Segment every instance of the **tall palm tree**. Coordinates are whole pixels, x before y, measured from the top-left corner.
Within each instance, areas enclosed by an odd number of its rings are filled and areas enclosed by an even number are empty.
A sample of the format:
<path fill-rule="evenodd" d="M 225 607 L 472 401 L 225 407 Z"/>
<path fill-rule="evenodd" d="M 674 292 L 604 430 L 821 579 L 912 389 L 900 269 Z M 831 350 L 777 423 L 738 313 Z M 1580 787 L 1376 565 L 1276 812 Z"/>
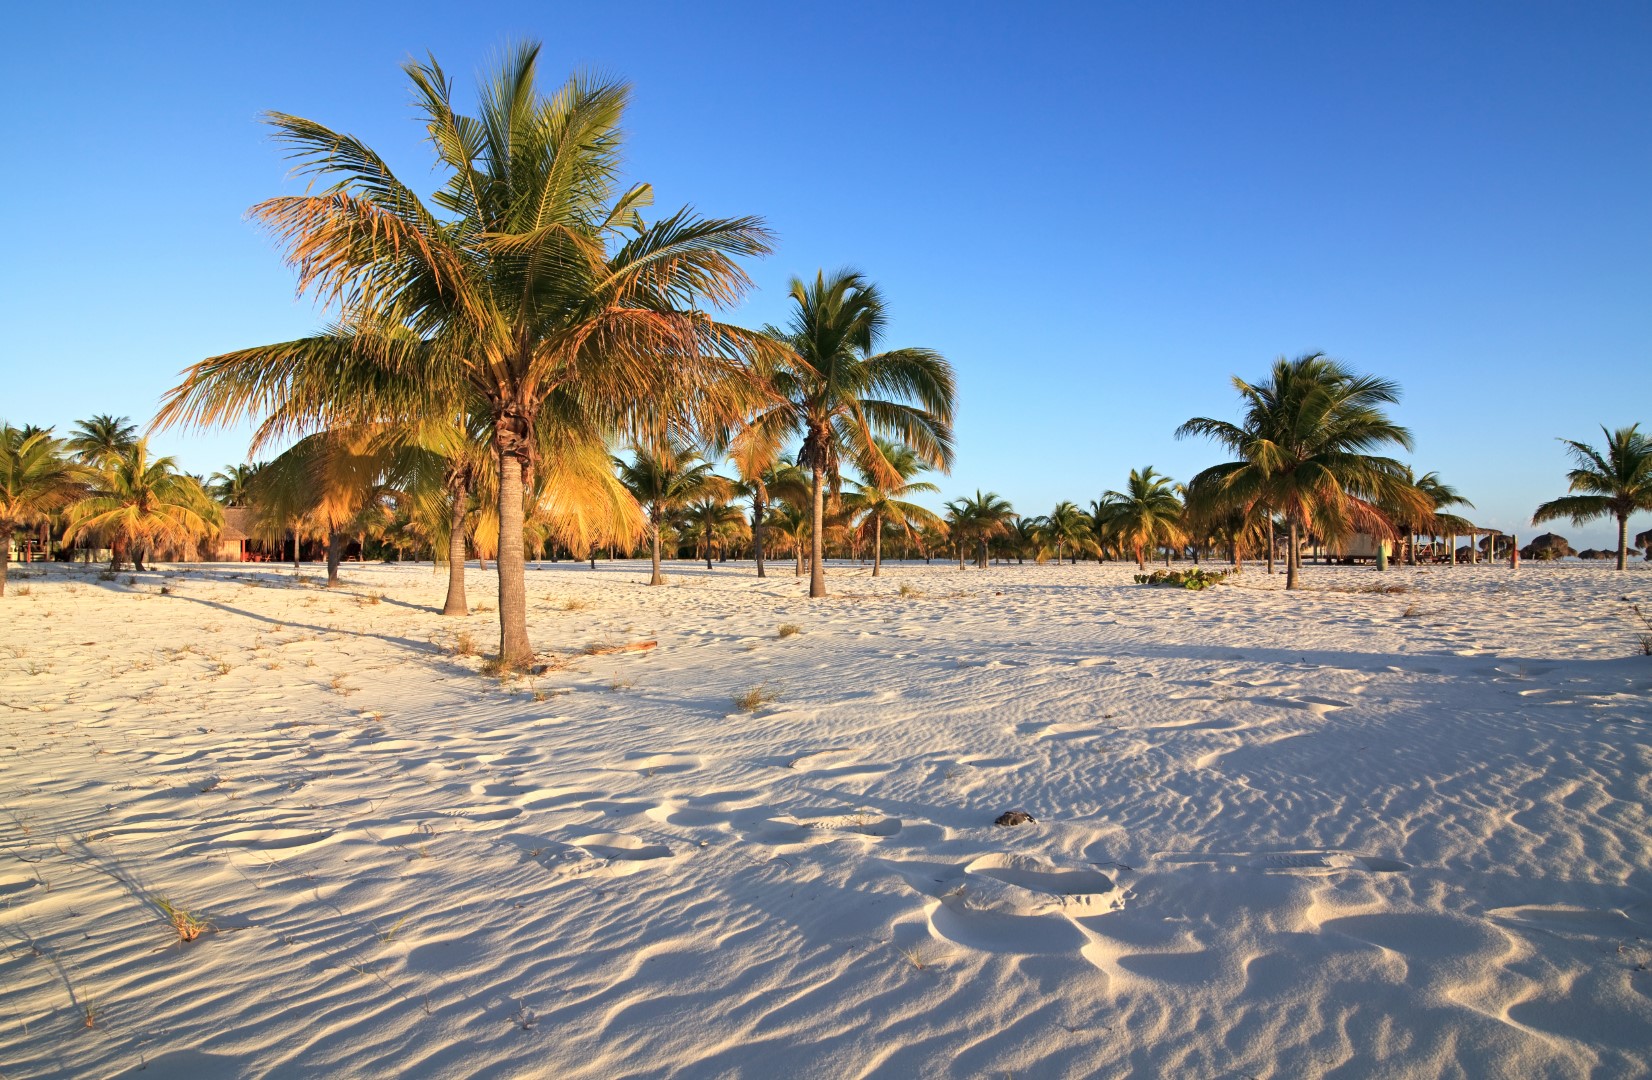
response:
<path fill-rule="evenodd" d="M 1035 532 L 1040 560 L 1048 556 L 1052 548 L 1055 561 L 1060 564 L 1064 554 L 1070 551 L 1072 560 L 1076 565 L 1077 555 L 1082 551 L 1099 551 L 1090 527 L 1090 521 L 1079 507 L 1071 501 L 1062 501 L 1055 506 L 1050 514 L 1036 519 Z"/>
<path fill-rule="evenodd" d="M 795 576 L 802 577 L 804 570 L 804 550 L 809 541 L 811 529 L 811 515 L 806 502 L 783 501 L 771 505 L 765 527 L 765 531 L 771 532 L 793 551 L 795 562 Z"/>
<path fill-rule="evenodd" d="M 1652 510 L 1652 440 L 1638 431 L 1638 423 L 1612 431 L 1601 426 L 1606 439 L 1604 453 L 1585 443 L 1561 439 L 1577 466 L 1568 473 L 1570 491 L 1576 493 L 1543 503 L 1533 515 L 1533 525 L 1561 518 L 1568 518 L 1578 525 L 1604 517 L 1615 517 L 1618 524 L 1618 571 L 1627 569 L 1629 522 L 1632 513 Z"/>
<path fill-rule="evenodd" d="M 1176 492 L 1174 482 L 1149 466 L 1141 470 L 1131 470 L 1125 491 L 1106 491 L 1100 503 L 1100 510 L 1106 533 L 1123 547 L 1133 552 L 1139 569 L 1145 569 L 1145 551 L 1162 546 L 1168 548 L 1184 542 L 1186 534 L 1183 522 L 1184 507 Z"/>
<path fill-rule="evenodd" d="M 714 465 L 702 459 L 696 450 L 667 440 L 657 447 L 640 446 L 634 449 L 632 462 L 616 459 L 620 481 L 643 508 L 652 542 L 652 573 L 649 585 L 660 585 L 665 582 L 661 572 L 661 529 L 668 519 L 699 498 L 726 496 L 730 489 L 729 481 L 714 473 Z"/>
<path fill-rule="evenodd" d="M 855 488 L 842 498 L 852 520 L 857 520 L 861 529 L 870 534 L 874 547 L 872 577 L 880 576 L 884 525 L 892 526 L 908 537 L 915 535 L 915 530 L 930 521 L 939 521 L 938 516 L 920 505 L 907 501 L 907 496 L 924 493 L 939 493 L 939 488 L 931 482 L 910 479 L 927 468 L 912 449 L 880 438 L 875 440 L 878 452 L 900 479 L 893 484 L 879 482 L 874 468 L 862 468 L 859 481 L 850 481 Z"/>
<path fill-rule="evenodd" d="M 1450 512 L 1451 507 L 1474 508 L 1474 504 L 1461 494 L 1459 490 L 1443 481 L 1437 471 L 1432 471 L 1417 479 L 1414 486 L 1426 500 L 1429 511 L 1425 525 L 1432 545 L 1435 537 L 1450 534 L 1454 535 L 1473 527 L 1466 519 Z M 1453 549 L 1452 558 L 1456 555 Z"/>
<path fill-rule="evenodd" d="M 1232 380 L 1245 408 L 1239 424 L 1202 417 L 1192 418 L 1176 430 L 1177 438 L 1195 435 L 1211 437 L 1238 458 L 1202 471 L 1192 486 L 1210 485 L 1229 506 L 1282 514 L 1288 530 L 1287 589 L 1299 588 L 1301 537 L 1308 530 L 1331 542 L 1360 530 L 1380 539 L 1394 538 L 1397 529 L 1378 504 L 1408 505 L 1422 498 L 1408 482 L 1401 462 L 1367 452 L 1391 444 L 1411 449 L 1411 434 L 1388 417 L 1382 406 L 1399 401 L 1399 388 L 1391 381 L 1358 374 L 1318 352 L 1293 359 L 1279 358 L 1265 381 L 1254 385 L 1236 376 Z"/>
<path fill-rule="evenodd" d="M 144 553 L 160 546 L 189 543 L 216 534 L 222 519 L 218 506 L 195 478 L 179 471 L 172 457 L 150 457 L 147 438 L 139 438 L 121 455 L 92 478 L 89 492 L 68 507 L 70 523 L 66 540 L 91 531 L 111 537 L 111 569 L 118 569 L 125 554 L 130 552 L 137 569 L 142 570 Z"/>
<path fill-rule="evenodd" d="M 962 497 L 944 504 L 949 516 L 949 527 L 958 541 L 961 567 L 963 547 L 965 540 L 973 540 L 977 546 L 976 565 L 983 570 L 988 566 L 989 546 L 991 538 L 1008 535 L 1015 516 L 1011 504 L 996 493 L 977 490 L 973 497 Z"/>
<path fill-rule="evenodd" d="M 640 215 L 653 196 L 647 184 L 621 190 L 618 183 L 627 85 L 577 76 L 549 97 L 536 91 L 537 45 L 523 45 L 480 86 L 478 116 L 461 115 L 453 106 L 451 83 L 435 61 L 405 65 L 445 182 L 428 203 L 399 181 L 383 159 L 359 140 L 300 117 L 272 113 L 269 119 L 303 171 L 331 181 L 322 191 L 261 202 L 252 214 L 284 243 L 302 289 L 341 306 L 345 325 L 361 330 L 345 346 L 332 334 L 228 354 L 196 364 L 165 402 L 159 422 L 220 423 L 262 413 L 265 431 L 293 431 L 414 417 L 458 406 L 484 411 L 498 469 L 500 664 L 515 669 L 532 660 L 526 622 L 525 495 L 541 462 L 539 429 L 557 415 L 586 450 L 618 431 L 645 438 L 675 425 L 706 430 L 748 413 L 758 400 L 746 363 L 773 348 L 763 337 L 708 318 L 704 305 L 727 306 L 751 286 L 737 260 L 769 251 L 769 235 L 758 219 L 704 220 L 685 209 L 650 225 Z"/>
<path fill-rule="evenodd" d="M 25 435 L 24 430 L 0 425 L 0 597 L 5 594 L 13 534 L 21 528 L 42 523 L 85 491 L 86 470 L 63 457 L 63 442 L 42 431 Z"/>
<path fill-rule="evenodd" d="M 935 350 L 913 347 L 877 352 L 887 321 L 886 307 L 877 288 L 858 272 L 843 270 L 828 278 L 820 271 L 812 284 L 793 278 L 789 295 L 795 306 L 785 330 L 769 327 L 767 332 L 785 346 L 786 354 L 766 369 L 769 385 L 779 402 L 756 411 L 735 442 L 775 448 L 801 436 L 797 463 L 811 474 L 811 599 L 826 596 L 823 557 L 827 492 L 835 502 L 840 488 L 840 460 L 845 456 L 861 464 L 875 482 L 895 487 L 903 480 L 876 443 L 882 435 L 910 448 L 920 462 L 945 472 L 951 465 L 955 382 L 950 364 Z"/>
<path fill-rule="evenodd" d="M 803 470 L 785 456 L 771 456 L 753 442 L 745 442 L 735 447 L 731 460 L 740 477 L 733 487 L 737 494 L 751 499 L 751 529 L 754 559 L 758 578 L 766 577 L 764 544 L 769 508 L 775 499 L 800 501 L 809 495 L 809 477 Z"/>
<path fill-rule="evenodd" d="M 120 459 L 137 439 L 137 429 L 128 416 L 117 417 L 107 414 L 97 414 L 87 420 L 77 421 L 66 443 L 66 447 L 80 463 L 96 468 L 102 468 Z"/>

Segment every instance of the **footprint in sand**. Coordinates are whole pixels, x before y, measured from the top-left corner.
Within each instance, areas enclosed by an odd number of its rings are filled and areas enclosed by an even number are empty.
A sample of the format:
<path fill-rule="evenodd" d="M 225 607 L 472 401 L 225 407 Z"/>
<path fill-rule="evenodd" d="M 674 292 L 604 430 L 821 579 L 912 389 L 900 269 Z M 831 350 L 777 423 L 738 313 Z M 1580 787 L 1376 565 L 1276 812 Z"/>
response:
<path fill-rule="evenodd" d="M 1155 857 L 1156 862 L 1166 864 L 1202 864 L 1233 869 L 1319 873 L 1350 871 L 1377 873 L 1405 872 L 1411 869 L 1410 865 L 1401 861 L 1383 857 L 1359 855 L 1333 849 L 1310 849 L 1278 852 L 1218 854 L 1181 853 L 1163 853 Z"/>
<path fill-rule="evenodd" d="M 984 951 L 1023 954 L 1081 954 L 1090 939 L 1073 917 L 1116 909 L 1123 904 L 1111 878 L 1092 868 L 1065 867 L 1034 856 L 994 852 L 975 859 L 963 868 L 962 881 L 953 880 L 928 908 L 929 928 L 938 937 L 965 947 Z"/>
<path fill-rule="evenodd" d="M 608 865 L 614 873 L 624 875 L 637 872 L 658 861 L 672 859 L 674 852 L 664 843 L 650 844 L 632 835 L 621 833 L 595 833 L 571 838 L 569 843 Z"/>

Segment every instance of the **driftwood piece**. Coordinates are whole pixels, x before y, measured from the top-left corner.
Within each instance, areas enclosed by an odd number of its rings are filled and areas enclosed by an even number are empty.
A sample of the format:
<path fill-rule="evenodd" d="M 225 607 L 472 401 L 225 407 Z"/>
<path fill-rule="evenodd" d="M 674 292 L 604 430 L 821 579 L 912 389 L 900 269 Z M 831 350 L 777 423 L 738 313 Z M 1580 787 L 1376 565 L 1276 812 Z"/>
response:
<path fill-rule="evenodd" d="M 618 645 L 588 645 L 584 651 L 586 655 L 597 656 L 628 652 L 646 651 L 657 647 L 657 640 L 648 640 Z"/>

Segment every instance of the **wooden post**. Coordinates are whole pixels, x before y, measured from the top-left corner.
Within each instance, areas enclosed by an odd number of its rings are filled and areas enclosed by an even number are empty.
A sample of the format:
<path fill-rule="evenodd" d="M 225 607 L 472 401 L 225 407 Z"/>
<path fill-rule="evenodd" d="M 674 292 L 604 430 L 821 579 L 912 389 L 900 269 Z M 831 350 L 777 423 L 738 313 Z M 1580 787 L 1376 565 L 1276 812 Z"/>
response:
<path fill-rule="evenodd" d="M 1449 565 L 1456 566 L 1456 541 L 1457 537 L 1455 533 L 1451 533 L 1449 540 L 1450 547 L 1449 556 Z"/>
<path fill-rule="evenodd" d="M 1379 572 L 1385 572 L 1388 567 L 1388 561 L 1387 542 L 1378 537 L 1376 540 L 1376 567 Z"/>

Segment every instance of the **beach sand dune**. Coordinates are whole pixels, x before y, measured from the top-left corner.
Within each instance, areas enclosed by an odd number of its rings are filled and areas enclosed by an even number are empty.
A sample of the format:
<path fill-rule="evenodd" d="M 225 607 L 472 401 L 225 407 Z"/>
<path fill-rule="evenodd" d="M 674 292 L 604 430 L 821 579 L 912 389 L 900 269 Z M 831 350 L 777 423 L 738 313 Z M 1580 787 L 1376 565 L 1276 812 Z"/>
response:
<path fill-rule="evenodd" d="M 427 566 L 348 566 L 340 590 L 274 567 L 184 566 L 108 579 L 54 565 L 0 605 L 0 1067 L 4 1077 L 980 1077 L 1647 1076 L 1652 1029 L 1652 661 L 1635 653 L 1629 606 L 1652 606 L 1652 571 L 1560 566 L 1308 571 L 1300 595 L 1253 568 L 1237 584 L 1197 593 L 1131 585 L 1132 566 L 835 569 L 833 599 L 810 603 L 789 570 L 760 582 L 747 566 L 673 567 L 667 588 L 645 588 L 646 566 L 559 564 L 529 570 L 530 622 L 549 669 L 508 685 L 480 674 L 495 616 L 439 617 L 443 583 Z M 185 944 L 171 923 L 179 910 L 211 925 Z M 470 573 L 472 605 L 492 605 L 492 575 Z M 588 656 L 585 650 L 646 640 L 655 649 Z M 1033 823 L 995 827 L 1005 810 L 1025 810 Z M 1379 580 L 1407 592 L 1353 592 Z"/>

